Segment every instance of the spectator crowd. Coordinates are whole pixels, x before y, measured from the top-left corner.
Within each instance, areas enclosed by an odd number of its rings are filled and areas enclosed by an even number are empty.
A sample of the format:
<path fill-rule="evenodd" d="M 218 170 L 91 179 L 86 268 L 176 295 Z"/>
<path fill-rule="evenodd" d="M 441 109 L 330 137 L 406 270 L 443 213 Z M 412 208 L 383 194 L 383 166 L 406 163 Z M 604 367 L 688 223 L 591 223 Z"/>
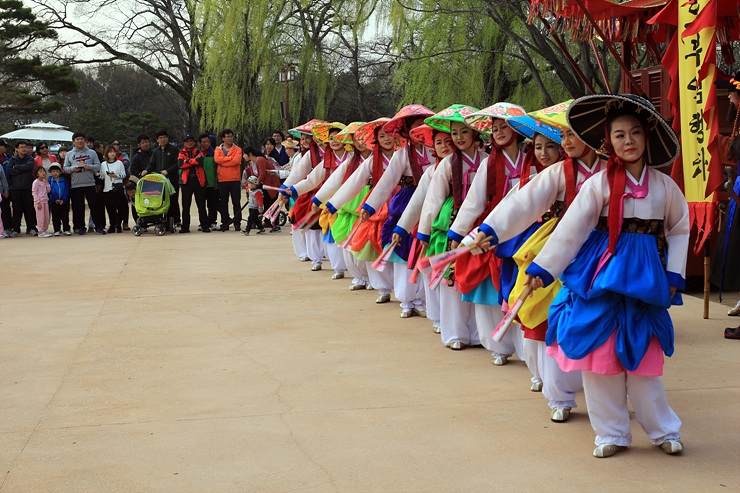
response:
<path fill-rule="evenodd" d="M 191 206 L 194 199 L 198 211 L 197 228 L 201 232 L 236 230 L 249 234 L 249 229 L 279 231 L 280 227 L 258 216 L 277 199 L 277 191 L 262 186 L 279 187 L 300 154 L 300 143 L 278 131 L 263 140 L 259 148 L 248 146 L 242 148 L 234 144 L 234 133 L 229 129 L 223 130 L 218 137 L 205 133 L 198 135 L 184 134 L 181 148 L 171 143 L 168 130 L 162 129 L 155 133 L 153 143 L 147 134 L 137 137 L 137 146 L 131 157 L 122 151 L 120 139 L 114 139 L 105 147 L 91 136 L 78 132 L 72 135 L 72 147 L 62 146 L 54 155 L 46 142 L 33 143 L 18 139 L 12 146 L 0 138 L 0 238 L 19 238 L 25 225 L 25 234 L 45 238 L 50 236 L 120 233 L 130 229 L 130 218 L 139 219 L 134 205 L 138 180 L 150 173 L 158 173 L 166 177 L 174 188 L 167 215 L 173 221 L 180 233 L 189 233 L 191 225 Z M 244 192 L 246 200 L 251 219 L 248 227 L 242 227 L 242 201 Z"/>

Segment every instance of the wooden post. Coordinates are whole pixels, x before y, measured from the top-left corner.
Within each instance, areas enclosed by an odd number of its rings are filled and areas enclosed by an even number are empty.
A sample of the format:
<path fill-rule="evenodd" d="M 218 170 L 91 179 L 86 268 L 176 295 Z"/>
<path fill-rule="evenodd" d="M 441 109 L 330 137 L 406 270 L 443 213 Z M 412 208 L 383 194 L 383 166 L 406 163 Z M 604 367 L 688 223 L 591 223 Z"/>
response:
<path fill-rule="evenodd" d="M 613 94 L 609 80 L 602 60 L 599 54 L 594 40 L 591 38 L 590 44 L 597 61 L 598 66 L 602 76 L 606 88 L 609 94 Z"/>
<path fill-rule="evenodd" d="M 710 285 L 709 281 L 710 273 L 710 253 L 711 233 L 707 238 L 704 245 L 704 305 L 703 318 L 708 320 L 709 316 L 709 307 Z"/>

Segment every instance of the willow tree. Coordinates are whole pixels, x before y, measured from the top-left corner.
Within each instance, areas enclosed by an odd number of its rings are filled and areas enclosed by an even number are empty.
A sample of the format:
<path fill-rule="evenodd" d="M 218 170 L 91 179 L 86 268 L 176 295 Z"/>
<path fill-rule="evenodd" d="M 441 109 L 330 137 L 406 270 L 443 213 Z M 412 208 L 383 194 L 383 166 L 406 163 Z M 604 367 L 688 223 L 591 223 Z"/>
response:
<path fill-rule="evenodd" d="M 260 115 L 259 100 L 259 85 L 261 72 L 268 59 L 272 40 L 279 24 L 286 2 L 270 0 L 203 0 L 198 3 L 196 17 L 202 26 L 201 36 L 204 41 L 202 71 L 194 89 L 192 103 L 201 115 L 201 125 L 216 130 L 229 126 L 242 135 L 246 133 Z"/>
<path fill-rule="evenodd" d="M 532 108 L 542 105 L 548 105 L 571 96 L 578 96 L 584 94 L 584 87 L 567 64 L 548 33 L 527 23 L 529 0 L 395 0 L 386 4 L 385 15 L 393 27 L 399 67 L 396 81 L 405 88 L 405 102 L 427 101 L 439 107 L 455 102 L 478 105 L 487 105 L 499 100 L 507 100 Z"/>

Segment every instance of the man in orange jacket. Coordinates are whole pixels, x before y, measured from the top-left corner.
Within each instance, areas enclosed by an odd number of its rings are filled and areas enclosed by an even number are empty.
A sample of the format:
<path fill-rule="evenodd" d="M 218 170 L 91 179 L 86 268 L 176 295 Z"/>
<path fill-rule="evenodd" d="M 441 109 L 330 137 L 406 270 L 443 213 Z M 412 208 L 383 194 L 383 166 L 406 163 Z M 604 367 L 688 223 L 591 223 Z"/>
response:
<path fill-rule="evenodd" d="M 217 165 L 218 189 L 220 200 L 221 225 L 220 230 L 227 231 L 232 222 L 236 231 L 241 231 L 241 222 L 242 218 L 240 201 L 241 191 L 240 174 L 241 170 L 242 152 L 240 148 L 234 144 L 234 135 L 232 129 L 224 129 L 219 136 L 222 141 L 222 145 L 215 149 L 214 158 Z M 228 202 L 230 196 L 234 215 L 233 220 L 229 217 Z"/>

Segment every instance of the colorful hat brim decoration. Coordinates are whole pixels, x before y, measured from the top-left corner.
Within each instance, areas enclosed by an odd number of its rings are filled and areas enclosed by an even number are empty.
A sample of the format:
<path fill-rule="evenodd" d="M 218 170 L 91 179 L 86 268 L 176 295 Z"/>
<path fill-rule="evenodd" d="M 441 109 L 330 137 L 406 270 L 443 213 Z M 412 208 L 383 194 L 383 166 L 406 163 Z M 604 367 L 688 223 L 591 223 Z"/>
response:
<path fill-rule="evenodd" d="M 365 124 L 359 128 L 355 133 L 358 140 L 364 143 L 366 146 L 371 148 L 375 143 L 375 129 L 382 126 L 385 131 L 385 125 L 392 120 L 386 117 L 382 117 Z M 398 150 L 406 145 L 406 139 L 394 135 L 394 149 Z"/>
<path fill-rule="evenodd" d="M 570 99 L 568 100 L 541 110 L 535 111 L 528 113 L 529 116 L 543 123 L 561 130 L 568 127 L 567 114 L 567 110 L 575 99 Z"/>
<path fill-rule="evenodd" d="M 407 119 L 426 118 L 434 115 L 434 112 L 422 105 L 408 105 L 403 108 L 391 119 L 384 125 L 384 131 L 392 135 L 401 136 L 402 131 L 405 127 L 405 123 Z"/>
<path fill-rule="evenodd" d="M 425 124 L 411 130 L 410 134 L 410 138 L 420 143 L 426 147 L 433 148 L 434 144 L 433 140 L 434 134 L 437 130 L 433 128 L 426 124 Z"/>
<path fill-rule="evenodd" d="M 322 120 L 313 119 L 308 122 L 291 130 L 291 134 L 294 130 L 297 133 L 293 134 L 299 136 L 304 135 L 313 135 L 312 130 L 315 125 L 322 123 L 329 123 Z"/>
<path fill-rule="evenodd" d="M 487 135 L 491 135 L 491 128 L 493 119 L 501 119 L 508 120 L 515 117 L 525 116 L 527 113 L 521 106 L 504 102 L 498 102 L 490 106 L 465 117 L 466 124 L 480 133 Z"/>
<path fill-rule="evenodd" d="M 517 132 L 531 139 L 538 133 L 543 135 L 549 139 L 560 144 L 562 140 L 561 131 L 559 129 L 537 120 L 527 115 L 520 117 L 515 117 L 507 120 L 508 124 Z"/>
<path fill-rule="evenodd" d="M 335 136 L 333 140 L 346 144 L 354 144 L 353 137 L 359 128 L 366 124 L 366 122 L 353 122 L 348 125 Z"/>
<path fill-rule="evenodd" d="M 579 138 L 598 153 L 604 152 L 603 147 L 606 137 L 606 121 L 610 112 L 615 111 L 622 113 L 634 114 L 637 118 L 647 122 L 649 128 L 650 136 L 646 143 L 646 164 L 657 168 L 671 164 L 678 156 L 680 152 L 680 146 L 678 138 L 670 126 L 661 116 L 650 102 L 639 96 L 628 94 L 621 95 L 598 94 L 581 97 L 575 100 L 569 107 L 567 113 L 567 121 L 570 128 Z"/>
<path fill-rule="evenodd" d="M 469 126 L 464 120 L 469 116 L 480 110 L 473 107 L 459 104 L 455 104 L 431 116 L 425 120 L 425 123 L 434 129 L 450 133 L 452 122 L 458 122 L 463 124 Z"/>
<path fill-rule="evenodd" d="M 345 124 L 338 122 L 332 122 L 330 123 L 319 123 L 313 126 L 312 130 L 312 134 L 320 141 L 325 144 L 329 142 L 330 136 L 331 131 L 336 130 L 340 131 L 346 128 Z"/>

